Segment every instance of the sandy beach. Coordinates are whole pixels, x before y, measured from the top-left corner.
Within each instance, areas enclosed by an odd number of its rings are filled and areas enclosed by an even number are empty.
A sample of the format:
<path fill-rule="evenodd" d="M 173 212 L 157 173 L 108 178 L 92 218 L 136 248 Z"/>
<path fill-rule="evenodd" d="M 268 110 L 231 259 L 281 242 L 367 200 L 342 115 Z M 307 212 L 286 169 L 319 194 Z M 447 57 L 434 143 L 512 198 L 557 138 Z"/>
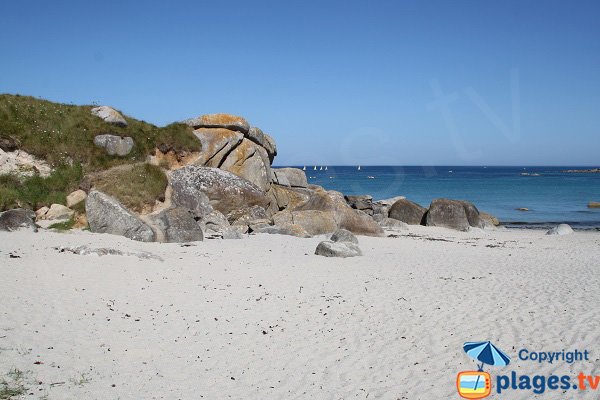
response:
<path fill-rule="evenodd" d="M 441 228 L 413 226 L 394 237 L 377 238 L 358 236 L 364 256 L 344 259 L 314 256 L 315 247 L 324 237 L 302 238 L 268 234 L 250 235 L 241 240 L 209 240 L 188 244 L 139 243 L 122 237 L 78 231 L 67 233 L 0 232 L 0 374 L 7 379 L 19 370 L 30 398 L 63 399 L 435 399 L 458 398 L 454 382 L 459 371 L 477 368 L 461 349 L 465 341 L 492 340 L 515 360 L 512 370 L 530 374 L 576 374 L 583 371 L 600 375 L 600 354 L 594 351 L 600 338 L 599 285 L 600 233 L 580 232 L 564 236 L 546 236 L 544 231 L 526 230 L 459 232 Z M 591 360 L 572 364 L 544 364 L 516 360 L 515 351 L 521 348 L 536 350 L 591 349 Z M 68 250 L 77 247 L 120 249 L 125 255 L 78 255 Z M 539 398 L 528 391 L 507 391 L 501 398 L 518 399 Z M 578 396 L 594 399 L 592 391 Z"/>

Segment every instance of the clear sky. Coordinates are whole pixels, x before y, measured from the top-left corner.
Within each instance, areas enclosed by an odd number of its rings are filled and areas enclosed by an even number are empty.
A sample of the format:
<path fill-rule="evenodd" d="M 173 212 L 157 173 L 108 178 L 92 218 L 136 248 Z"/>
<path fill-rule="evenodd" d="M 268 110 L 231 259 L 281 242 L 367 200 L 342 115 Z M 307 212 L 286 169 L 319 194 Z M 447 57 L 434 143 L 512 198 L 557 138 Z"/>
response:
<path fill-rule="evenodd" d="M 596 1 L 272 1 L 39 1 L 0 1 L 0 92 L 26 94 L 63 102 L 110 104 L 130 115 L 160 125 L 205 113 L 226 112 L 241 115 L 277 139 L 279 154 L 275 164 L 484 165 L 600 165 L 600 2 Z"/>

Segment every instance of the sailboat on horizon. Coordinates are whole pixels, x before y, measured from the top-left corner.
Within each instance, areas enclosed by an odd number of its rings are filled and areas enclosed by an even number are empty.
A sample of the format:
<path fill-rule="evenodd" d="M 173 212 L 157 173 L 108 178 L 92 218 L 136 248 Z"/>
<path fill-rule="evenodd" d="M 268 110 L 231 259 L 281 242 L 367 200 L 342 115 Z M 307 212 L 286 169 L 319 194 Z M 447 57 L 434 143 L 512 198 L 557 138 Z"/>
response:
<path fill-rule="evenodd" d="M 317 170 L 317 166 L 315 165 L 313 169 L 314 170 L 316 171 Z"/>
<path fill-rule="evenodd" d="M 361 166 L 359 165 L 357 169 L 358 170 L 360 171 L 361 170 Z"/>
<path fill-rule="evenodd" d="M 303 171 L 306 171 L 306 166 L 303 166 Z"/>

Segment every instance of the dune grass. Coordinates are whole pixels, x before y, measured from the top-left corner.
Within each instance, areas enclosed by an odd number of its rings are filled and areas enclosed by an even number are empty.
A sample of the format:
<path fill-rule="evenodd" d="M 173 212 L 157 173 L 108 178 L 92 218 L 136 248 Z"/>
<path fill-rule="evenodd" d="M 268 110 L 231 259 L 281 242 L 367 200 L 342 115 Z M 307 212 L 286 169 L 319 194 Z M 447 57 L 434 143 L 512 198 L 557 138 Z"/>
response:
<path fill-rule="evenodd" d="M 92 105 L 80 106 L 56 103 L 27 96 L 0 94 L 0 140 L 15 143 L 18 148 L 46 160 L 53 166 L 74 162 L 82 164 L 87 171 L 103 169 L 116 165 L 144 161 L 147 155 L 156 147 L 163 145 L 182 151 L 200 151 L 200 142 L 193 134 L 192 128 L 184 124 L 174 123 L 164 127 L 160 127 L 123 115 L 128 123 L 128 127 L 121 127 L 110 124 L 91 114 Z M 127 157 L 108 156 L 103 149 L 96 147 L 93 143 L 94 136 L 102 134 L 110 134 L 133 137 L 135 144 L 132 151 Z"/>
<path fill-rule="evenodd" d="M 179 151 L 200 151 L 201 146 L 191 127 L 180 123 L 174 123 L 164 127 L 160 127 L 123 115 L 128 123 L 127 127 L 114 126 L 91 114 L 91 105 L 81 106 L 62 104 L 26 96 L 0 94 L 0 145 L 9 150 L 20 149 L 48 161 L 55 170 L 49 177 L 21 177 L 6 175 L 0 176 L 0 211 L 17 207 L 36 209 L 54 203 L 65 204 L 67 195 L 77 188 L 83 176 L 121 165 L 142 163 L 156 147 L 166 147 Z M 125 204 L 137 210 L 146 205 L 153 204 L 155 200 L 164 194 L 166 178 L 159 168 L 149 166 L 143 167 L 136 166 L 127 172 L 114 172 L 103 181 L 98 181 L 98 189 L 115 196 Z M 100 134 L 110 134 L 133 137 L 135 143 L 131 153 L 124 157 L 106 155 L 104 149 L 96 147 L 93 142 L 94 137 Z"/>
<path fill-rule="evenodd" d="M 79 182 L 83 176 L 83 170 L 81 164 L 71 165 L 59 165 L 50 176 L 46 177 L 35 176 L 29 177 L 19 177 L 12 175 L 0 175 L 0 210 L 4 210 L 17 207 L 35 209 L 44 206 L 48 206 L 54 203 L 62 204 L 66 204 L 66 195 L 77 188 Z"/>

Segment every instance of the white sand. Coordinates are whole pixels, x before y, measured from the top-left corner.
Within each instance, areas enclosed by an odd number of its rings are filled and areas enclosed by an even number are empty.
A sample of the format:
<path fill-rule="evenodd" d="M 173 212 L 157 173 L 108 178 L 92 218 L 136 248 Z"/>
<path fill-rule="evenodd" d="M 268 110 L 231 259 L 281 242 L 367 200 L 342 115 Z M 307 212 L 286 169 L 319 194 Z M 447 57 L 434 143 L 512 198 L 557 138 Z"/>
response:
<path fill-rule="evenodd" d="M 455 373 L 476 366 L 461 350 L 464 341 L 491 340 L 514 358 L 509 370 L 533 374 L 600 373 L 600 233 L 577 233 L 567 236 L 545 236 L 543 231 L 501 231 L 490 233 L 463 233 L 437 228 L 411 227 L 412 237 L 388 238 L 359 237 L 364 256 L 350 259 L 325 258 L 312 254 L 321 238 L 304 239 L 264 234 L 237 240 L 208 240 L 187 248 L 177 244 L 139 243 L 115 236 L 86 233 L 0 233 L 0 377 L 14 367 L 26 372 L 29 398 L 82 399 L 456 399 Z M 590 349 L 593 361 L 572 364 L 541 365 L 517 360 L 516 351 L 523 347 L 534 350 Z M 57 252 L 53 247 L 86 245 L 133 251 L 149 251 L 165 261 L 127 256 L 92 256 Z M 561 398 L 562 392 L 533 396 L 529 391 L 506 391 L 502 399 Z M 588 392 L 576 398 L 598 398 L 598 394 Z"/>

